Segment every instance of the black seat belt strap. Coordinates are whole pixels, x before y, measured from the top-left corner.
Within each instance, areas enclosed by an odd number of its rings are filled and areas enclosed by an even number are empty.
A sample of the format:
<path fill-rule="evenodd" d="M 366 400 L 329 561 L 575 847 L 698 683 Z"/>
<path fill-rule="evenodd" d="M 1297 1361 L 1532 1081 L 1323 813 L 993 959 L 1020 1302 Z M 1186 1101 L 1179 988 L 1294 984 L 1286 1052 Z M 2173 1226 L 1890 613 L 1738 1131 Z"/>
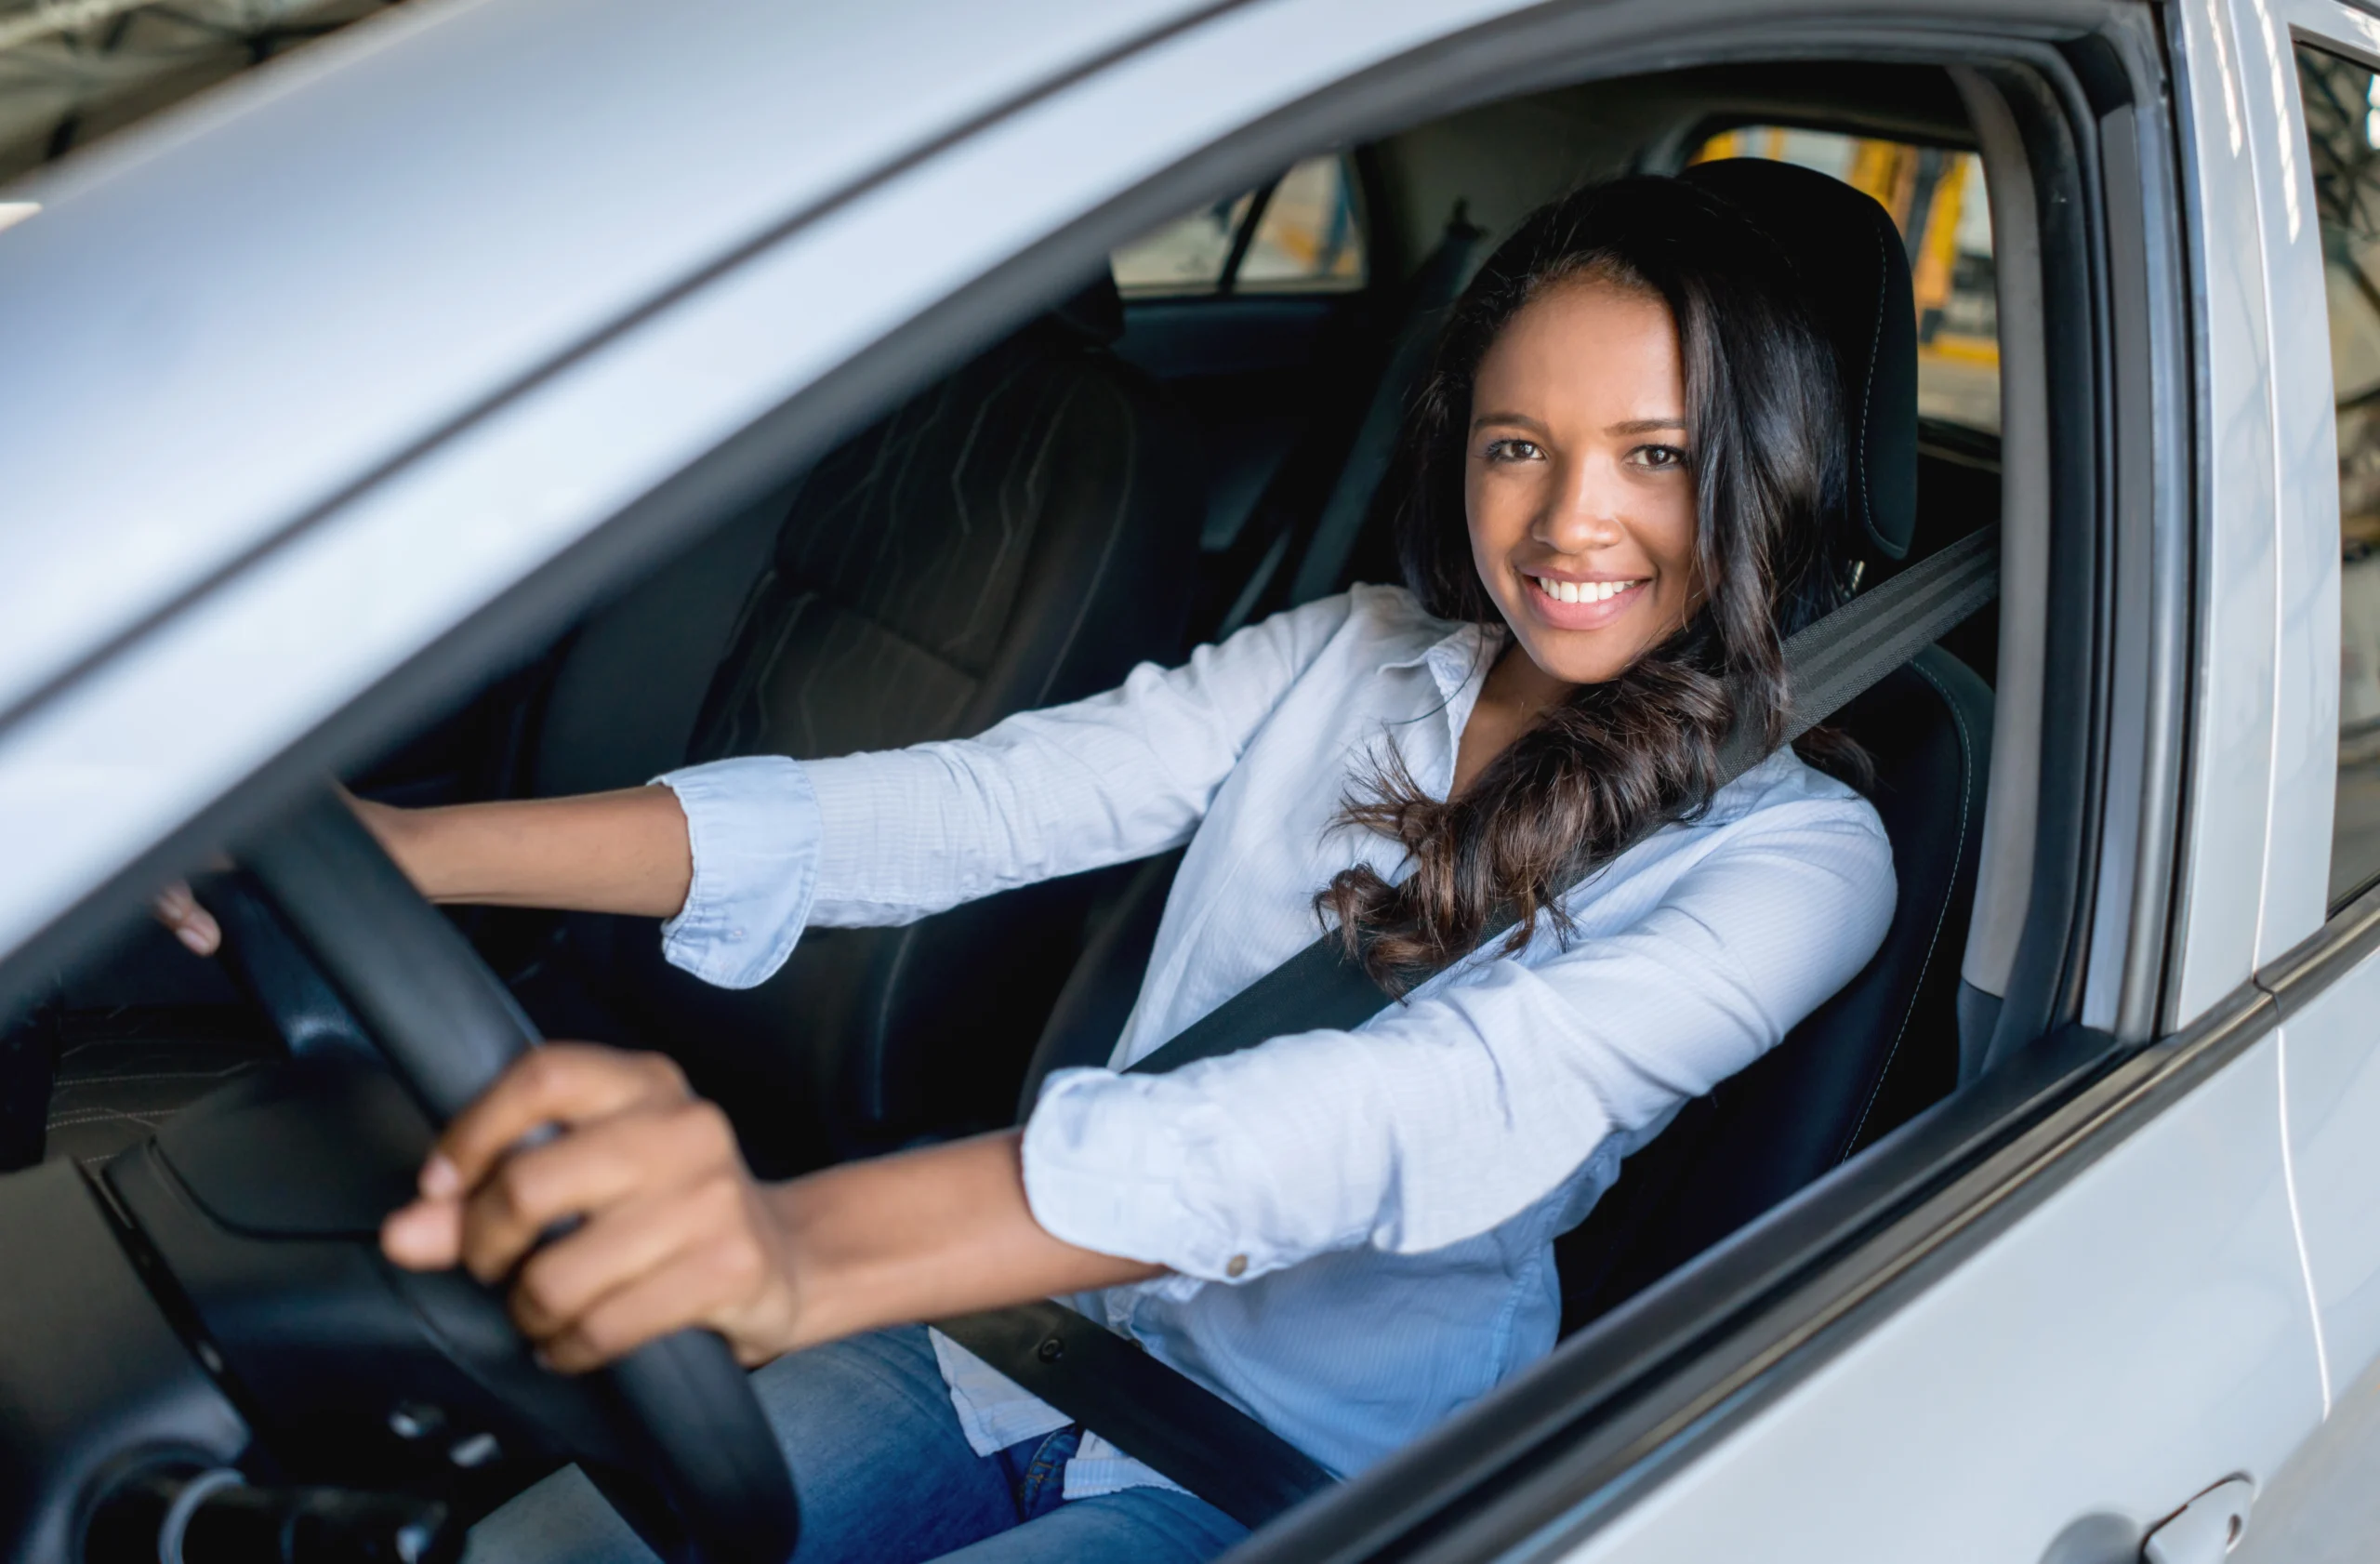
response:
<path fill-rule="evenodd" d="M 1135 1342 L 1058 1303 L 1045 1302 L 984 1312 L 937 1323 L 935 1328 L 1027 1391 L 1253 1530 L 1333 1481 L 1330 1473 L 1259 1422 L 1148 1354 Z"/>
<path fill-rule="evenodd" d="M 1233 1404 L 1148 1355 L 1134 1343 L 1058 1304 L 1043 1302 L 944 1321 L 936 1328 L 1010 1379 L 1164 1476 L 1254 1529 L 1333 1480 L 1324 1469 Z M 1994 524 L 1970 535 L 1838 608 L 1790 638 L 1784 649 L 1793 697 L 1785 736 L 1798 738 L 1992 600 L 1997 591 L 1999 527 Z M 1393 1002 L 1331 935 L 1318 939 L 1127 1069 L 1129 1073 L 1159 1074 L 1298 1031 L 1356 1027 Z M 1757 732 L 1739 727 L 1723 753 L 1717 786 L 1732 781 L 1772 752 Z M 1483 934 L 1482 945 L 1509 930 L 1509 921 Z"/>

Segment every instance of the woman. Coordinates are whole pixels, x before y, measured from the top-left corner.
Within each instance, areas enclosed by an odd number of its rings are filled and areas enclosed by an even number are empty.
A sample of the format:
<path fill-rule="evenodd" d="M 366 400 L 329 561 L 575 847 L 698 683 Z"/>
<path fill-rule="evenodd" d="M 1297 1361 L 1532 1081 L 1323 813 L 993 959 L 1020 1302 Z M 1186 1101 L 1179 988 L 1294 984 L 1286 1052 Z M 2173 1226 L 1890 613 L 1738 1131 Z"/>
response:
<path fill-rule="evenodd" d="M 1560 1311 L 1551 1248 L 1683 1102 L 1751 1061 L 1858 971 L 1884 937 L 1894 895 L 1889 847 L 1868 803 L 1786 750 L 1716 789 L 1717 752 L 1742 701 L 1777 734 L 1785 696 L 1779 639 L 1833 603 L 1841 443 L 1831 364 L 1765 239 L 1710 196 L 1680 181 L 1638 179 L 1580 192 L 1526 220 L 1458 301 L 1387 484 L 1410 589 L 1365 588 L 1286 613 L 1094 700 L 1008 720 L 978 739 L 810 763 L 759 757 L 692 768 L 623 794 L 365 816 L 416 883 L 434 898 L 662 914 L 669 959 L 716 983 L 748 986 L 775 970 L 807 924 L 900 922 L 1000 888 L 1189 844 L 1117 1065 L 1146 1054 L 1330 925 L 1403 1000 L 1355 1032 L 1310 1031 L 1159 1077 L 1068 1070 L 1051 1079 L 1025 1129 L 757 1186 L 723 1120 L 659 1057 L 557 1045 L 522 1062 L 452 1127 L 383 1239 L 397 1263 L 513 1279 L 513 1313 L 555 1368 L 582 1371 L 673 1328 L 708 1325 L 752 1365 L 806 1505 L 800 1560 L 1208 1558 L 1240 1529 L 912 1322 L 1064 1292 L 1342 1474 L 1364 1466 L 1549 1351 Z M 474 1533 L 482 1557 L 641 1557 L 641 1548 L 573 1473 L 508 1504 Z M 1521 925 L 1443 973 L 1505 907 Z M 531 1255 L 537 1233 L 573 1213 L 585 1225 Z M 568 1133 L 509 1157 L 505 1149 L 549 1121 Z"/>

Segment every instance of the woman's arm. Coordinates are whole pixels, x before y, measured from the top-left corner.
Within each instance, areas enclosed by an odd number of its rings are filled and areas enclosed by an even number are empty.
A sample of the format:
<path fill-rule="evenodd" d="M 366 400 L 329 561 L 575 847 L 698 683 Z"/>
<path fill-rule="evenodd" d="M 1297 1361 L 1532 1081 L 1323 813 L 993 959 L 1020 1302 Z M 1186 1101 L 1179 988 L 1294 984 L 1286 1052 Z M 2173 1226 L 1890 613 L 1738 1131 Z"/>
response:
<path fill-rule="evenodd" d="M 490 802 L 413 810 L 354 800 L 357 814 L 425 896 L 436 901 L 668 917 L 683 906 L 691 883 L 692 865 L 686 819 L 675 794 L 667 787 L 650 786 L 568 798 Z"/>
<path fill-rule="evenodd" d="M 689 1093 L 681 1075 L 664 1057 L 578 1045 L 553 1045 L 526 1056 L 448 1130 L 421 1176 L 421 1198 L 388 1219 L 382 1245 L 395 1262 L 420 1270 L 461 1265 L 490 1284 L 510 1276 L 512 1316 L 552 1366 L 575 1372 L 617 1357 L 647 1340 L 690 1325 L 718 1330 L 747 1366 L 839 1335 L 1151 1278 L 1159 1268 L 1064 1244 L 1042 1230 L 1027 1207 L 1014 1132 L 842 1166 L 777 1186 L 758 1185 L 745 1168 L 723 1113 Z M 565 1133 L 531 1148 L 508 1151 L 536 1127 L 562 1124 Z M 583 1218 L 569 1235 L 537 1249 L 536 1236 L 560 1218 Z"/>
<path fill-rule="evenodd" d="M 676 795 L 666 787 L 651 786 L 563 799 L 502 802 L 412 810 L 349 798 L 360 818 L 423 895 L 435 901 L 668 917 L 677 914 L 688 896 L 693 869 L 687 820 Z M 187 888 L 178 882 L 155 900 L 155 915 L 186 947 L 205 957 L 220 947 L 220 928 Z"/>
<path fill-rule="evenodd" d="M 406 811 L 357 802 L 357 811 L 424 894 L 435 900 L 652 915 L 681 920 L 663 948 L 670 961 L 711 983 L 744 988 L 767 979 L 809 924 L 900 924 L 1007 888 L 1158 853 L 1187 839 L 1255 731 L 1349 617 L 1351 599 L 1334 597 L 1275 616 L 1167 670 L 1144 664 L 1107 695 L 1011 717 L 978 737 L 800 763 L 774 756 L 727 760 L 669 773 L 663 785 L 575 798 Z M 155 913 L 192 950 L 211 955 L 220 938 L 212 919 L 178 885 L 157 898 Z"/>

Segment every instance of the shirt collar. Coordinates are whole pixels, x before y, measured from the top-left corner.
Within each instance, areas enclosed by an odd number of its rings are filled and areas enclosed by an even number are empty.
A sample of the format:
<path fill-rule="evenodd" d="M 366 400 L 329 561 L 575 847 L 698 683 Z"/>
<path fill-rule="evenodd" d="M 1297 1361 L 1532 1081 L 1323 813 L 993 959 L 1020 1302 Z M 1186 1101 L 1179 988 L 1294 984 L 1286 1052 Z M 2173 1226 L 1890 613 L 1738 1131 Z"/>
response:
<path fill-rule="evenodd" d="M 1424 666 L 1431 674 L 1442 698 L 1452 702 L 1470 686 L 1473 696 L 1493 660 L 1487 650 L 1502 640 L 1502 631 L 1476 623 L 1454 623 L 1443 636 L 1381 665 L 1384 670 Z"/>
<path fill-rule="evenodd" d="M 1450 788 L 1455 753 L 1494 660 L 1493 651 L 1502 641 L 1502 628 L 1465 622 L 1453 625 L 1438 639 L 1382 665 L 1389 670 L 1421 667 L 1429 671 L 1439 698 L 1439 713 L 1446 725 L 1446 775 L 1438 780 L 1439 789 Z"/>

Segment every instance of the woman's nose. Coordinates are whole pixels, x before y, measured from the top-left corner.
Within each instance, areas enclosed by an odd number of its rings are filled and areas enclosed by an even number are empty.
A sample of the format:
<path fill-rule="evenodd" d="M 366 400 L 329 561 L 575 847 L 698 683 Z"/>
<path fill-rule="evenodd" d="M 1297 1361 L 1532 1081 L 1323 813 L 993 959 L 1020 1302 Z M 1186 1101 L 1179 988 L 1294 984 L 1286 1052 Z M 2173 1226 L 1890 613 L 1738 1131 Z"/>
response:
<path fill-rule="evenodd" d="M 1600 480 L 1593 463 L 1580 463 L 1554 496 L 1554 503 L 1540 514 L 1535 530 L 1540 542 L 1565 554 L 1580 554 L 1613 546 L 1625 537 L 1621 497 L 1615 484 Z"/>

